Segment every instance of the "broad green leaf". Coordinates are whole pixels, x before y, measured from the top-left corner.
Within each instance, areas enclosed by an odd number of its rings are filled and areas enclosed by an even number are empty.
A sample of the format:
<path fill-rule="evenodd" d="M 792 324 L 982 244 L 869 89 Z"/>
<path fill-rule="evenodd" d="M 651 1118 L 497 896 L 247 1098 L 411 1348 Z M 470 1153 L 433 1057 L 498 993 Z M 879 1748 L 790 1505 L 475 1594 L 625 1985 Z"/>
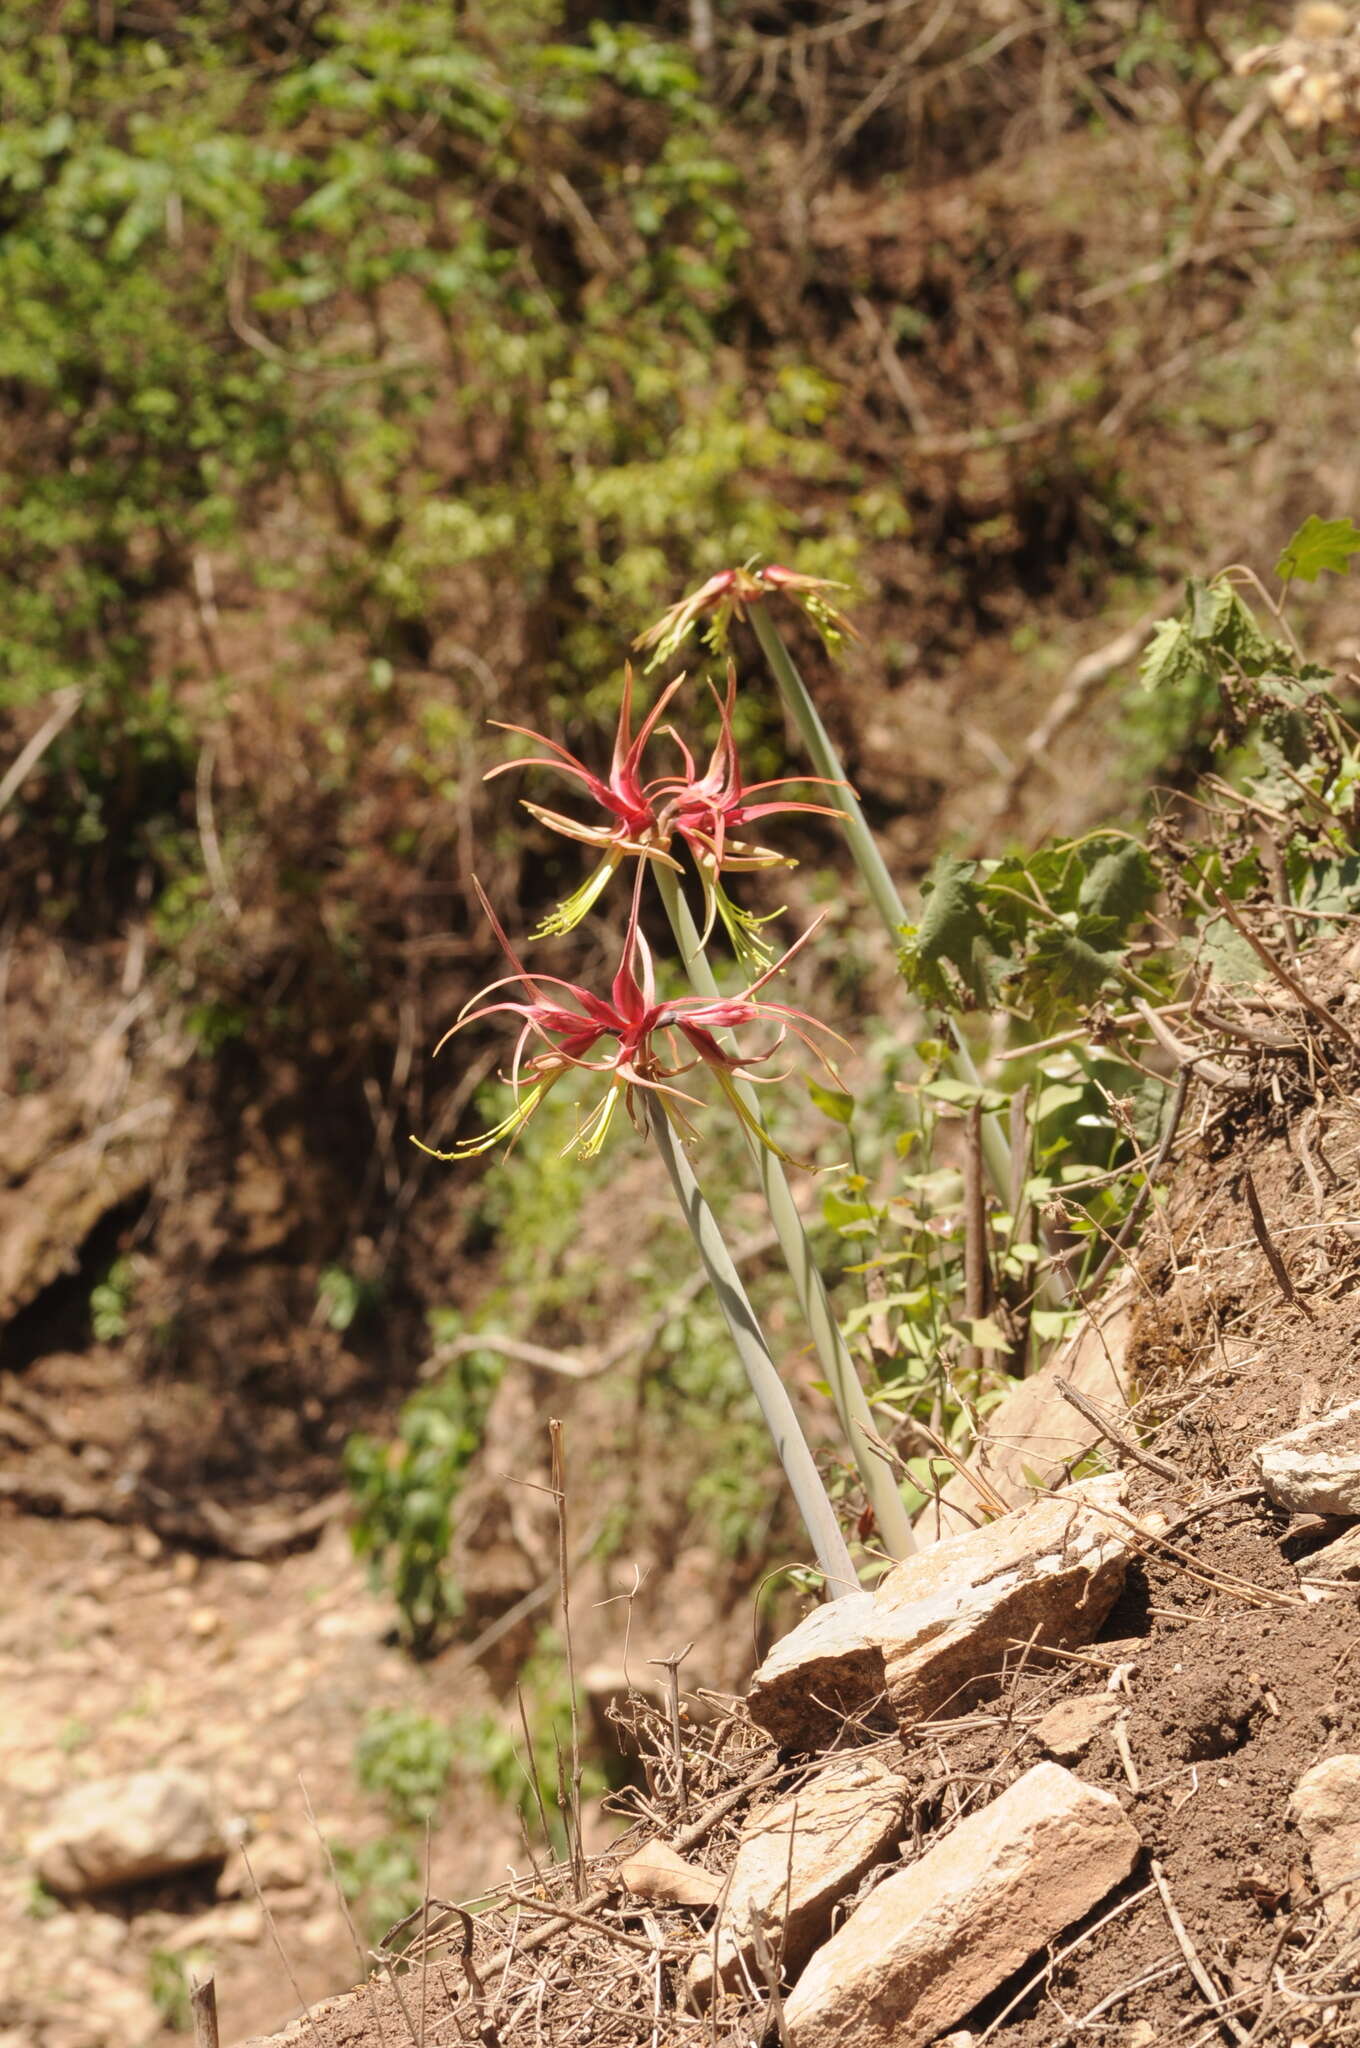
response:
<path fill-rule="evenodd" d="M 970 1344 L 981 1350 L 1001 1351 L 1009 1348 L 1010 1340 L 992 1317 L 959 1319 L 957 1326 L 962 1330 Z"/>
<path fill-rule="evenodd" d="M 1065 1338 L 1081 1319 L 1080 1312 L 1056 1309 L 1035 1309 L 1031 1317 L 1031 1326 L 1038 1337 L 1045 1342 Z"/>
<path fill-rule="evenodd" d="M 985 993 L 985 975 L 981 959 L 990 944 L 987 924 L 979 906 L 975 863 L 944 856 L 924 885 L 925 900 L 920 924 L 907 937 L 902 956 L 904 972 L 912 988 L 928 1001 L 947 1006 L 954 1000 L 954 993 L 941 969 L 944 963 L 953 966 L 973 994 L 980 999 Z"/>
<path fill-rule="evenodd" d="M 1264 972 L 1261 962 L 1249 944 L 1225 918 L 1214 923 L 1201 933 L 1197 954 L 1198 961 L 1208 966 L 1218 980 L 1228 985 L 1249 985 L 1260 981 Z"/>
<path fill-rule="evenodd" d="M 1199 668 L 1199 660 L 1193 642 L 1184 622 L 1177 616 L 1162 621 L 1155 627 L 1140 664 L 1139 673 L 1143 688 L 1150 691 L 1181 684 Z"/>
<path fill-rule="evenodd" d="M 1274 574 L 1284 580 L 1315 581 L 1324 570 L 1344 574 L 1352 556 L 1360 551 L 1360 531 L 1348 517 L 1325 521 L 1311 514 L 1293 535 L 1275 565 Z"/>
<path fill-rule="evenodd" d="M 1150 860 L 1142 847 L 1128 840 L 1098 859 L 1085 875 L 1080 892 L 1080 908 L 1097 916 L 1110 919 L 1121 935 L 1152 905 L 1157 893 L 1156 878 Z"/>
<path fill-rule="evenodd" d="M 810 1077 L 805 1081 L 809 1095 L 815 1106 L 831 1119 L 844 1126 L 848 1126 L 852 1120 L 855 1108 L 855 1098 L 849 1093 L 827 1087 Z"/>
<path fill-rule="evenodd" d="M 927 1097 L 962 1107 L 971 1107 L 978 1103 L 991 1114 L 1005 1107 L 1005 1097 L 980 1085 L 945 1076 L 922 1085 L 920 1092 Z"/>

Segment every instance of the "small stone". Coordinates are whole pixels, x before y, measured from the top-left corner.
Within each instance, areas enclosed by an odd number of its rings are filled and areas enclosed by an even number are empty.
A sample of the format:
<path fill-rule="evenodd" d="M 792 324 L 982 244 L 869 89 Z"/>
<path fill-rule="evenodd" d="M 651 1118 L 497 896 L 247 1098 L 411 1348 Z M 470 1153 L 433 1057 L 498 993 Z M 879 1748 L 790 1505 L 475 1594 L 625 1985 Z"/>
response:
<path fill-rule="evenodd" d="M 164 1547 L 158 1535 L 151 1529 L 139 1526 L 132 1531 L 131 1544 L 136 1556 L 144 1562 L 154 1562 L 160 1558 Z"/>
<path fill-rule="evenodd" d="M 1060 1762 L 1072 1762 L 1081 1756 L 1100 1732 L 1117 1716 L 1121 1709 L 1119 1699 L 1107 1692 L 1063 1700 L 1042 1716 L 1030 1729 L 1030 1735 L 1044 1752 Z"/>
<path fill-rule="evenodd" d="M 207 1639 L 218 1633 L 222 1624 L 222 1618 L 219 1611 L 210 1607 L 201 1607 L 191 1611 L 188 1617 L 188 1628 L 193 1635 L 202 1639 Z"/>
<path fill-rule="evenodd" d="M 962 1820 L 947 1837 L 905 1870 L 883 1880 L 840 1930 L 817 1951 L 785 2005 L 790 2048 L 924 2048 L 1127 1877 L 1141 1854 L 1141 1840 L 1113 1796 L 1087 1785 L 1053 1763 L 1037 1764 L 985 1809 Z"/>
<path fill-rule="evenodd" d="M 1324 1909 L 1332 1920 L 1360 1918 L 1360 1755 L 1343 1753 L 1324 1759 L 1306 1771 L 1295 1786 L 1287 1814 L 1307 1843 L 1314 1879 L 1324 1895 Z"/>
<path fill-rule="evenodd" d="M 199 1576 L 201 1569 L 201 1560 L 195 1552 L 181 1551 L 175 1554 L 171 1563 L 172 1576 L 178 1584 L 192 1584 Z"/>
<path fill-rule="evenodd" d="M 213 1806 L 210 1788 L 198 1775 L 182 1770 L 163 1770 L 93 1781 L 75 1787 L 58 1802 L 46 1827 L 30 1842 L 29 1855 L 44 1885 L 61 1895 L 89 1893 L 220 1860 L 229 1847 Z"/>
<path fill-rule="evenodd" d="M 750 1819 L 744 1828 L 716 1931 L 717 1972 L 724 1985 L 738 1981 L 744 1964 L 759 1975 L 752 1924 L 758 1921 L 772 1952 L 781 1956 L 786 1979 L 796 1978 L 815 1947 L 827 1937 L 835 1906 L 856 1887 L 869 1869 L 892 1852 L 904 1822 L 906 1782 L 877 1758 L 865 1757 L 838 1763 Z M 706 2004 L 714 1991 L 714 1944 L 710 1943 L 692 1964 L 688 1981 L 696 2000 Z"/>
<path fill-rule="evenodd" d="M 1360 1517 L 1360 1400 L 1337 1409 L 1258 1448 L 1253 1459 L 1265 1489 L 1277 1503 L 1298 1513 Z"/>
<path fill-rule="evenodd" d="M 724 1888 L 724 1879 L 688 1862 L 664 1841 L 659 1840 L 646 1845 L 620 1865 L 619 1878 L 632 1896 L 658 1903 L 703 1908 L 713 1905 Z"/>

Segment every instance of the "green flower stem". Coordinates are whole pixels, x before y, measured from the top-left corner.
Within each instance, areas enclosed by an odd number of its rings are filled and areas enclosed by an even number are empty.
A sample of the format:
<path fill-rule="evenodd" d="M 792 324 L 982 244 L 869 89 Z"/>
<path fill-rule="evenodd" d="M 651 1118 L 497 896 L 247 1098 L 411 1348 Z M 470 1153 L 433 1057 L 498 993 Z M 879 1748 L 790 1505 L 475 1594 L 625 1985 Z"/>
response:
<path fill-rule="evenodd" d="M 754 602 L 748 606 L 748 614 L 785 706 L 796 723 L 816 772 L 846 785 L 834 798 L 844 814 L 843 829 L 859 872 L 895 948 L 901 944 L 902 928 L 910 920 L 845 772 L 840 756 L 818 713 L 817 708 L 771 617 L 766 602 Z M 1009 1146 L 997 1116 L 990 1114 L 983 1118 L 982 1141 L 988 1175 L 1000 1200 L 1005 1203 L 1009 1181 Z M 967 1046 L 953 1020 L 945 1020 L 954 1049 L 950 1063 L 957 1078 L 971 1086 L 981 1086 L 980 1077 Z"/>
<path fill-rule="evenodd" d="M 860 1591 L 848 1549 L 812 1456 L 721 1231 L 661 1106 L 648 1107 L 649 1127 L 778 1454 L 824 1577 L 829 1599 Z"/>
<path fill-rule="evenodd" d="M 804 1317 L 828 1383 L 845 1440 L 849 1446 L 874 1513 L 879 1539 L 891 1556 L 902 1559 L 917 1550 L 911 1522 L 887 1464 L 872 1448 L 873 1418 L 850 1355 L 841 1334 L 789 1183 L 777 1156 L 749 1132 L 745 1132 L 760 1177 L 763 1195 Z M 708 1000 L 720 1000 L 721 993 L 678 879 L 673 871 L 654 863 L 653 868 L 686 972 L 696 993 Z M 757 1089 L 739 1073 L 732 1079 L 743 1104 L 758 1124 L 765 1123 Z"/>

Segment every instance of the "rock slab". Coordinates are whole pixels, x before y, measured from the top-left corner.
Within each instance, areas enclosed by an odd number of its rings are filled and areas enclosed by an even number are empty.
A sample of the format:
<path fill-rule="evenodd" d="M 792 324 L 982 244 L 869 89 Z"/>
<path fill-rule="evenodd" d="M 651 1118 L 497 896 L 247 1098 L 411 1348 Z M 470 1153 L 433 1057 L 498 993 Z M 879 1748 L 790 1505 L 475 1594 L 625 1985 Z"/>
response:
<path fill-rule="evenodd" d="M 56 1805 L 47 1824 L 29 1843 L 29 1855 L 43 1884 L 55 1893 L 80 1896 L 225 1859 L 230 1846 L 216 1813 L 209 1785 L 200 1776 L 184 1770 L 156 1770 L 93 1781 L 71 1789 Z"/>
<path fill-rule="evenodd" d="M 744 1964 L 759 1978 L 752 1922 L 758 1923 L 772 1954 L 781 1958 L 785 1981 L 795 1978 L 830 1930 L 834 1907 L 856 1887 L 869 1869 L 892 1853 L 903 1825 L 907 1793 L 906 1781 L 874 1756 L 841 1761 L 753 1817 L 744 1830 L 713 1940 L 691 1967 L 688 1984 L 698 2004 L 706 2005 L 712 1997 L 715 1971 L 725 1985 L 738 1981 Z"/>
<path fill-rule="evenodd" d="M 746 1700 L 751 1718 L 785 1748 L 811 1749 L 835 1737 L 844 1718 L 873 1716 L 885 1701 L 903 1731 L 953 1701 L 962 1705 L 1002 1671 L 1023 1643 L 1073 1648 L 1093 1637 L 1121 1590 L 1133 1528 L 1119 1512 L 1125 1485 L 1123 1474 L 1088 1479 L 1012 1512 L 983 1527 L 952 1536 L 892 1568 L 872 1594 L 850 1596 L 816 1611 L 776 1645 L 754 1677 Z"/>
<path fill-rule="evenodd" d="M 1298 1571 L 1303 1586 L 1335 1586 L 1360 1579 L 1360 1526 L 1356 1526 L 1299 1562 Z"/>
<path fill-rule="evenodd" d="M 1297 1783 L 1289 1803 L 1289 1817 L 1306 1841 L 1314 1877 L 1324 1896 L 1324 1909 L 1333 1920 L 1360 1920 L 1360 1754 L 1338 1754 L 1313 1765 Z"/>
<path fill-rule="evenodd" d="M 791 2048 L 920 2048 L 965 2019 L 977 2003 L 1129 1875 L 1142 1851 L 1139 1836 L 1112 1795 L 1088 1786 L 1057 1764 L 1037 1764 L 984 1810 L 961 1821 L 951 1834 L 907 1869 L 884 1880 L 838 1932 L 816 1952 L 784 2008 Z"/>
<path fill-rule="evenodd" d="M 1360 1400 L 1337 1409 L 1258 1448 L 1253 1459 L 1262 1482 L 1273 1500 L 1294 1512 L 1360 1518 Z"/>

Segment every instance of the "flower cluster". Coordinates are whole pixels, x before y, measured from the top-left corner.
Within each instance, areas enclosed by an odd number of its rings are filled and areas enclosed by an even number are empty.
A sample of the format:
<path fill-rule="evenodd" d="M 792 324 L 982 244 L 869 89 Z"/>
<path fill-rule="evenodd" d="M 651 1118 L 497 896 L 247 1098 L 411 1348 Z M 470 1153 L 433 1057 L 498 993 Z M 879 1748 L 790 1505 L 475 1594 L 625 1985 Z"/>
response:
<path fill-rule="evenodd" d="M 703 619 L 706 640 L 716 653 L 725 650 L 732 619 L 744 619 L 750 606 L 774 594 L 789 598 L 802 609 L 832 651 L 845 640 L 858 637 L 851 623 L 830 600 L 844 586 L 771 564 L 724 570 L 674 606 L 634 642 L 636 648 L 652 652 L 652 669 L 673 658 L 690 630 Z"/>
<path fill-rule="evenodd" d="M 739 995 L 714 1002 L 693 997 L 658 1001 L 651 952 L 639 927 L 642 869 L 638 872 L 622 960 L 606 999 L 561 978 L 531 973 L 520 961 L 479 884 L 477 894 L 513 971 L 473 997 L 436 1051 L 467 1026 L 504 1012 L 522 1020 L 507 1078 L 516 1101 L 496 1127 L 443 1153 L 421 1145 L 436 1158 L 460 1160 L 476 1156 L 517 1135 L 562 1077 L 574 1072 L 601 1075 L 607 1089 L 578 1132 L 579 1155 L 592 1158 L 600 1151 L 621 1101 L 635 1125 L 640 1126 L 639 1093 L 649 1093 L 669 1117 L 689 1131 L 685 1107 L 697 1106 L 695 1098 L 674 1085 L 679 1077 L 702 1065 L 711 1072 L 744 1125 L 772 1150 L 780 1151 L 747 1109 L 732 1082 L 738 1073 L 753 1081 L 783 1078 L 750 1072 L 776 1055 L 790 1031 L 809 1047 L 834 1081 L 837 1077 L 814 1033 L 842 1042 L 837 1034 L 801 1012 L 760 994 L 811 937 L 816 925 Z M 761 1051 L 743 1055 L 724 1049 L 717 1036 L 759 1023 L 774 1023 L 776 1038 Z M 490 1002 L 484 999 L 516 986 L 522 993 Z"/>
<path fill-rule="evenodd" d="M 487 780 L 517 768 L 548 768 L 576 781 L 604 815 L 600 822 L 584 822 L 524 799 L 524 807 L 549 829 L 599 850 L 601 859 L 582 885 L 546 917 L 535 936 L 558 935 L 574 929 L 595 904 L 625 857 L 657 862 L 681 873 L 683 868 L 670 849 L 677 840 L 689 851 L 699 874 L 705 901 L 704 943 L 719 917 L 739 958 L 751 973 L 769 966 L 770 958 L 759 937 L 760 922 L 731 901 L 720 881 L 724 871 L 794 866 L 792 858 L 740 836 L 759 821 L 774 814 L 798 811 L 837 816 L 835 807 L 769 796 L 794 778 L 746 785 L 733 732 L 736 674 L 729 664 L 726 700 L 714 693 L 719 712 L 720 732 L 706 771 L 699 773 L 692 753 L 672 727 L 662 728 L 680 754 L 680 772 L 643 779 L 642 755 L 684 677 L 667 686 L 634 737 L 632 729 L 634 679 L 630 668 L 625 673 L 623 700 L 608 779 L 599 777 L 557 742 L 519 725 L 500 724 L 550 751 L 502 763 L 488 772 Z"/>
<path fill-rule="evenodd" d="M 783 1079 L 765 1070 L 792 1034 L 810 1050 L 835 1082 L 826 1045 L 839 1035 L 765 992 L 812 935 L 808 931 L 777 961 L 761 939 L 762 920 L 733 903 L 722 883 L 726 872 L 793 866 L 792 859 L 751 836 L 770 816 L 798 811 L 840 817 L 835 805 L 797 800 L 785 792 L 794 779 L 838 787 L 823 776 L 746 783 L 734 734 L 736 671 L 729 665 L 726 694 L 713 689 L 720 730 L 704 768 L 665 716 L 685 679 L 670 682 L 634 730 L 634 677 L 628 669 L 608 773 L 598 775 L 559 742 L 521 725 L 497 721 L 498 728 L 530 741 L 536 750 L 496 765 L 486 779 L 524 768 L 553 770 L 591 801 L 598 815 L 583 819 L 525 799 L 525 807 L 541 824 L 596 851 L 599 860 L 581 886 L 543 921 L 535 937 L 567 932 L 582 922 L 626 859 L 636 866 L 622 959 L 606 998 L 557 976 L 532 972 L 519 958 L 479 885 L 476 892 L 512 970 L 474 996 L 441 1042 L 496 1015 L 515 1017 L 519 1026 L 507 1080 L 512 1106 L 494 1127 L 433 1157 L 462 1160 L 514 1139 L 565 1075 L 598 1077 L 604 1090 L 579 1127 L 575 1143 L 582 1157 L 597 1155 L 622 1107 L 636 1126 L 645 1126 L 648 1105 L 688 1136 L 695 1097 L 680 1083 L 697 1069 L 706 1069 L 752 1136 L 777 1153 L 741 1083 Z M 643 881 L 653 866 L 684 875 L 686 853 L 699 877 L 705 907 L 704 942 L 720 921 L 746 973 L 746 986 L 732 997 L 658 1000 L 653 960 L 640 924 Z M 645 641 L 663 648 L 677 643 L 696 620 L 707 615 L 720 633 L 735 613 L 772 590 L 789 593 L 828 630 L 848 630 L 828 602 L 829 584 L 774 567 L 725 571 L 668 615 Z M 763 1025 L 773 1028 L 773 1037 L 759 1050 L 742 1051 L 733 1035 Z M 648 765 L 649 749 L 663 739 L 673 752 L 664 771 Z"/>

